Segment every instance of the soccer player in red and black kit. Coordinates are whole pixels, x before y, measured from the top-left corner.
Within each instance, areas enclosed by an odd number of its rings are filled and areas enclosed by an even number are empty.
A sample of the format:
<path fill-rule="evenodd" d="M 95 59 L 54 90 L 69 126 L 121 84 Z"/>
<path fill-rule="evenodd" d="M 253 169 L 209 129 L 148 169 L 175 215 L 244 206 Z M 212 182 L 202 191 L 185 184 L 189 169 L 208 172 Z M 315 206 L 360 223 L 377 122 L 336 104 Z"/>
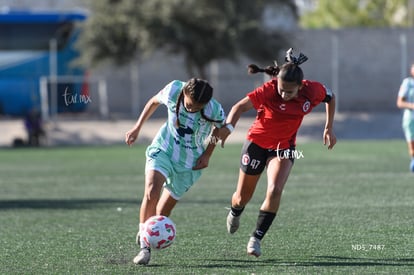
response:
<path fill-rule="evenodd" d="M 336 143 L 336 137 L 333 131 L 333 125 L 335 109 L 335 98 L 332 92 L 319 82 L 312 81 L 303 79 L 303 70 L 298 66 L 308 59 L 305 55 L 294 56 L 290 48 L 286 55 L 285 62 L 280 68 L 276 65 L 262 69 L 253 64 L 249 66 L 249 73 L 265 72 L 273 78 L 254 90 L 233 106 L 226 121 L 228 127 L 223 127 L 219 135 L 222 140 L 222 146 L 240 118 L 241 114 L 253 108 L 257 110 L 257 116 L 249 130 L 242 150 L 239 176 L 236 190 L 232 196 L 231 209 L 227 217 L 227 231 L 232 234 L 239 228 L 240 217 L 246 205 L 252 197 L 262 172 L 267 166 L 267 190 L 265 199 L 260 208 L 256 226 L 248 242 L 247 253 L 259 257 L 261 253 L 260 243 L 276 216 L 279 206 L 283 189 L 289 175 L 295 159 L 298 155 L 295 151 L 296 141 L 296 135 L 304 116 L 310 113 L 314 107 L 320 103 L 324 102 L 326 106 L 326 122 L 323 134 L 323 142 L 331 150 Z"/>

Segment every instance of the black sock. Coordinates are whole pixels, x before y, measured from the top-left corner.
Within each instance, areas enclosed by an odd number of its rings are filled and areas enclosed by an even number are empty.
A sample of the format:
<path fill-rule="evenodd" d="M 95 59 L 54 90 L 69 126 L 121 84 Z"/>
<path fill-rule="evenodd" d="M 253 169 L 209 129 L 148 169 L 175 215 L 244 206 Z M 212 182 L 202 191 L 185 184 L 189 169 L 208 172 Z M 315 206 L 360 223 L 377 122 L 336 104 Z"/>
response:
<path fill-rule="evenodd" d="M 244 209 L 244 207 L 235 207 L 231 206 L 231 214 L 236 217 L 241 215 Z"/>
<path fill-rule="evenodd" d="M 260 240 L 262 239 L 270 227 L 276 215 L 275 213 L 267 212 L 260 210 L 259 213 L 258 217 L 255 231 L 252 233 L 252 237 L 253 236 Z"/>

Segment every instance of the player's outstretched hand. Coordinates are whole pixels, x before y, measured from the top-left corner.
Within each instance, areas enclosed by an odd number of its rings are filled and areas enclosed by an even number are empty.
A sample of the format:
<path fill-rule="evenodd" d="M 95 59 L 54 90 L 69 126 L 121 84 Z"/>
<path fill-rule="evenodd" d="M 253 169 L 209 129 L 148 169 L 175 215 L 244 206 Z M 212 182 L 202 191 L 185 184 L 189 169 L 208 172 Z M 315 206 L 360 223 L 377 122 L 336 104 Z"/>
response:
<path fill-rule="evenodd" d="M 198 170 L 203 169 L 208 167 L 209 163 L 209 161 L 210 157 L 205 154 L 202 154 L 198 159 L 195 166 L 191 169 L 196 170 Z"/>
<path fill-rule="evenodd" d="M 132 129 L 126 133 L 125 137 L 125 141 L 127 145 L 131 146 L 136 140 L 138 136 L 138 131 L 136 129 Z"/>
<path fill-rule="evenodd" d="M 337 141 L 336 137 L 332 129 L 330 128 L 324 130 L 323 139 L 323 143 L 328 146 L 328 149 L 332 149 L 335 145 Z"/>
<path fill-rule="evenodd" d="M 218 133 L 217 136 L 220 141 L 221 139 L 221 147 L 224 148 L 224 145 L 226 140 L 231 133 L 231 131 L 225 126 L 222 127 L 218 129 Z"/>

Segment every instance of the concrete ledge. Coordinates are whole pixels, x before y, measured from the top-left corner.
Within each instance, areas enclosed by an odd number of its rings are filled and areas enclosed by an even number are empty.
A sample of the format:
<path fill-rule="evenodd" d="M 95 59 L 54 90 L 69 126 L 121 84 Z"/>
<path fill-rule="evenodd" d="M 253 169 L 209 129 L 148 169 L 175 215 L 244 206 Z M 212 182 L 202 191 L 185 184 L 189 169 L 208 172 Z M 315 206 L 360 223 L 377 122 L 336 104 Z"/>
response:
<path fill-rule="evenodd" d="M 47 135 L 47 146 L 82 145 L 101 145 L 124 144 L 125 133 L 134 125 L 135 120 L 117 120 L 109 121 L 98 120 L 72 119 L 66 118 L 46 125 Z M 401 127 L 401 113 L 338 113 L 335 118 L 335 123 L 334 127 L 338 140 L 345 139 L 404 139 Z M 298 143 L 313 140 L 320 140 L 322 143 L 322 137 L 325 121 L 325 113 L 316 112 L 306 116 L 298 133 Z M 0 120 L 1 135 L 0 136 L 0 147 L 11 147 L 15 138 L 26 139 L 26 135 L 23 122 L 22 120 L 6 120 Z M 152 119 L 146 122 L 137 143 L 142 144 L 149 144 L 162 124 L 166 121 L 164 119 Z M 228 138 L 227 143 L 241 143 L 244 141 L 247 131 L 254 119 L 253 116 L 241 119 L 232 135 Z"/>

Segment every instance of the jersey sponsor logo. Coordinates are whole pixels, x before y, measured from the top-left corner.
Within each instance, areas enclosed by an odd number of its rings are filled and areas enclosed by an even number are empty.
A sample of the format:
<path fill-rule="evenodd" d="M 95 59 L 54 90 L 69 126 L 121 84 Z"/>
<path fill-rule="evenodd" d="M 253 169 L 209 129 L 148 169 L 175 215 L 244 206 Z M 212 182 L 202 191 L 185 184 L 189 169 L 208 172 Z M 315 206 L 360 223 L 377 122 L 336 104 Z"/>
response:
<path fill-rule="evenodd" d="M 194 133 L 193 129 L 189 128 L 191 127 L 186 126 L 186 128 L 185 128 L 181 126 L 177 129 L 177 133 L 181 136 L 179 137 L 184 137 L 186 133 L 187 134 L 191 134 L 190 135 Z"/>
<path fill-rule="evenodd" d="M 304 113 L 308 112 L 311 106 L 311 104 L 309 100 L 305 101 L 305 102 L 302 107 L 303 111 L 304 112 L 306 112 Z"/>

